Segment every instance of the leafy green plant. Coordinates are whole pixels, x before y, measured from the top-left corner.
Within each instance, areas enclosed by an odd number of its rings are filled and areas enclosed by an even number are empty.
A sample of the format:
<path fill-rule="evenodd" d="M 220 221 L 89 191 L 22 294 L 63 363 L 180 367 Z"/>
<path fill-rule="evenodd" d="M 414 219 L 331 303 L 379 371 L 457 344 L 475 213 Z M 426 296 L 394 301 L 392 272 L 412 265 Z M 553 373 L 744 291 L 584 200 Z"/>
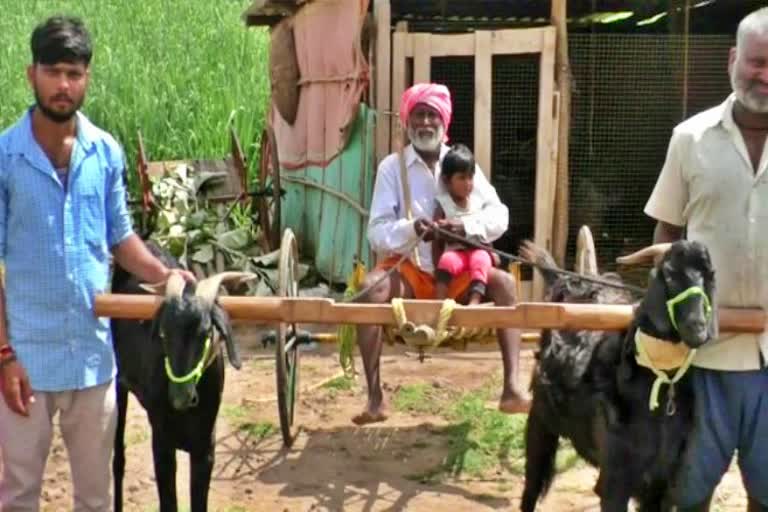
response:
<path fill-rule="evenodd" d="M 245 283 L 243 293 L 254 295 L 269 295 L 276 291 L 278 276 L 278 252 L 263 254 L 259 242 L 261 232 L 257 223 L 252 222 L 249 206 L 237 203 L 211 203 L 206 198 L 206 193 L 219 180 L 225 177 L 225 173 L 198 172 L 184 162 L 167 167 L 163 176 L 150 176 L 153 197 L 156 204 L 157 216 L 151 238 L 166 249 L 184 265 L 192 270 L 200 277 L 229 270 L 251 272 L 259 275 L 261 279 Z M 308 271 L 307 265 L 299 265 L 299 281 Z"/>

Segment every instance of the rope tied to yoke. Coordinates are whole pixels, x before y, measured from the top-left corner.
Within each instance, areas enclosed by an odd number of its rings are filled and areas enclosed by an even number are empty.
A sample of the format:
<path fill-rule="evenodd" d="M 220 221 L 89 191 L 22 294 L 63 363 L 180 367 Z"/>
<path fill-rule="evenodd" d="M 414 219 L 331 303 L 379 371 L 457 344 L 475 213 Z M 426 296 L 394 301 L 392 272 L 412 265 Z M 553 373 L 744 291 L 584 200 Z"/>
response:
<path fill-rule="evenodd" d="M 455 300 L 448 298 L 443 301 L 435 327 L 424 324 L 417 324 L 407 319 L 403 298 L 394 298 L 391 302 L 394 317 L 397 323 L 396 327 L 391 329 L 390 334 L 399 337 L 409 346 L 419 351 L 419 358 L 423 362 L 425 350 L 437 348 L 447 342 L 456 343 L 461 343 L 465 346 L 470 341 L 491 335 L 491 329 L 483 328 L 468 328 L 456 326 L 449 326 L 448 323 L 457 305 Z"/>
<path fill-rule="evenodd" d="M 454 311 L 456 303 L 453 299 L 445 299 L 440 310 L 437 323 L 434 328 L 425 324 L 416 325 L 414 322 L 408 321 L 404 305 L 402 298 L 394 298 L 391 302 L 393 311 L 397 324 L 396 334 L 400 336 L 409 346 L 416 348 L 431 348 L 436 347 L 443 343 L 449 336 L 452 330 L 448 328 L 448 322 Z"/>

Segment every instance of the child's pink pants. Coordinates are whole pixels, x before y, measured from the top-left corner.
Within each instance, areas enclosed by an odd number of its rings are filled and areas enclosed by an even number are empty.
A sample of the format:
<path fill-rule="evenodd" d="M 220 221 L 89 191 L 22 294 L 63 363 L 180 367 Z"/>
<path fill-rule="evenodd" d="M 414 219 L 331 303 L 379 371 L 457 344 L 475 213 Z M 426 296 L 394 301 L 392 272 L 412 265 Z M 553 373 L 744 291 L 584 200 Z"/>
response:
<path fill-rule="evenodd" d="M 487 284 L 489 271 L 492 267 L 492 260 L 488 251 L 480 249 L 470 249 L 466 250 L 450 250 L 443 252 L 438 263 L 437 268 L 449 273 L 454 277 L 465 271 L 469 271 L 471 280 L 474 282 L 478 281 Z"/>

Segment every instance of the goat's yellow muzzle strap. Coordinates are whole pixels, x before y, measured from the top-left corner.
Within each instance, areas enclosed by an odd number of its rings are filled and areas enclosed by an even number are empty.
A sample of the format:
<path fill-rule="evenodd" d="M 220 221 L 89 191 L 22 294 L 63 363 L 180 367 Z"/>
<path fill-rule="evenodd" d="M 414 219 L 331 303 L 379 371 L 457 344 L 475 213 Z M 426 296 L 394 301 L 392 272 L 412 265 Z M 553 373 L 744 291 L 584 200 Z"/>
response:
<path fill-rule="evenodd" d="M 209 353 L 211 349 L 211 340 L 212 336 L 209 334 L 206 339 L 202 356 L 195 368 L 187 374 L 182 376 L 176 376 L 173 371 L 168 356 L 165 357 L 165 368 L 167 376 L 171 382 L 178 384 L 182 384 L 194 381 L 195 385 L 199 382 L 207 366 Z"/>
<path fill-rule="evenodd" d="M 669 318 L 674 329 L 679 332 L 674 311 L 674 307 L 678 304 L 685 301 L 692 296 L 701 296 L 704 303 L 705 313 L 707 321 L 711 318 L 712 310 L 709 298 L 704 290 L 699 286 L 692 286 L 666 302 L 667 310 Z"/>

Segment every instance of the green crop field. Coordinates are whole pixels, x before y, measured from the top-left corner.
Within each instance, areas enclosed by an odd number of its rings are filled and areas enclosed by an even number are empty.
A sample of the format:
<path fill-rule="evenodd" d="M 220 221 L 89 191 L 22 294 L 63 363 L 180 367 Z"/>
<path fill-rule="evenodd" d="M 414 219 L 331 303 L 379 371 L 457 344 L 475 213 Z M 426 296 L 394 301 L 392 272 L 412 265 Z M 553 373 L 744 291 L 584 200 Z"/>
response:
<path fill-rule="evenodd" d="M 184 158 L 222 158 L 229 154 L 229 125 L 234 126 L 248 158 L 252 176 L 258 157 L 258 145 L 269 96 L 268 60 L 268 33 L 262 28 L 246 28 L 240 16 L 249 4 L 248 0 L 0 0 L 3 14 L 0 18 L 0 126 L 4 128 L 17 120 L 34 99 L 25 77 L 25 68 L 31 61 L 29 38 L 35 25 L 48 16 L 57 13 L 75 14 L 83 18 L 92 34 L 94 45 L 91 81 L 83 112 L 98 125 L 112 133 L 126 149 L 131 183 L 135 182 L 137 130 L 141 130 L 149 158 L 153 160 Z"/>

